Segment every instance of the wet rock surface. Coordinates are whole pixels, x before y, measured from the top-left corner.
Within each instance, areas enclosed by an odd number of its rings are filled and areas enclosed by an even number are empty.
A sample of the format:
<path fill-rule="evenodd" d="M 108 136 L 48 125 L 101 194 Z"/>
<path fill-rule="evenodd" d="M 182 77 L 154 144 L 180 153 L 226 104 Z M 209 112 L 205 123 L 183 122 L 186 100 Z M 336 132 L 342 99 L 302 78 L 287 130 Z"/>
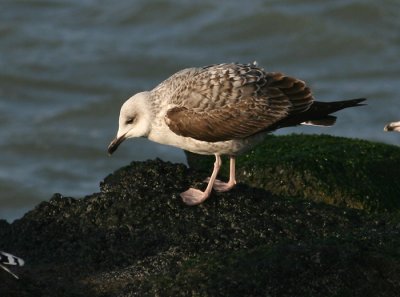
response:
<path fill-rule="evenodd" d="M 178 194 L 189 186 L 206 187 L 201 181 L 207 176 L 203 172 L 189 169 L 184 166 L 155 160 L 146 162 L 134 162 L 110 175 L 101 184 L 101 191 L 78 200 L 57 194 L 48 202 L 43 202 L 20 219 L 10 224 L 0 220 L 0 247 L 23 258 L 27 262 L 24 267 L 14 271 L 20 276 L 20 280 L 14 279 L 8 274 L 0 270 L 0 296 L 385 296 L 398 296 L 400 289 L 400 226 L 397 219 L 388 215 L 372 215 L 360 210 L 333 206 L 300 199 L 273 195 L 269 191 L 240 184 L 229 193 L 214 193 L 204 204 L 194 207 L 184 206 Z"/>

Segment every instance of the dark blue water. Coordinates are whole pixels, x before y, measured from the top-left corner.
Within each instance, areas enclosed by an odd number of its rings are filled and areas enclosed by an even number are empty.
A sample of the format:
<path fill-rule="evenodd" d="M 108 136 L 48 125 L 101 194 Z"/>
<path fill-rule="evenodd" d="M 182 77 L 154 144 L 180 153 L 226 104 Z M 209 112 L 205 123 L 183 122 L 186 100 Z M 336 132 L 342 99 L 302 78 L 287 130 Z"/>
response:
<path fill-rule="evenodd" d="M 132 94 L 152 87 L 181 68 L 225 62 L 251 62 L 255 60 L 267 70 L 284 72 L 307 81 L 313 89 L 316 97 L 321 101 L 359 97 L 368 97 L 368 106 L 341 112 L 336 126 L 328 129 L 307 127 L 283 130 L 277 133 L 322 133 L 360 138 L 400 145 L 400 134 L 383 133 L 383 126 L 389 121 L 400 120 L 400 103 L 398 95 L 398 86 L 400 82 L 400 1 L 379 1 L 253 1 L 249 3 L 241 1 L 218 2 L 209 0 L 200 2 L 178 1 L 97 1 L 91 0 L 47 1 L 32 1 L 0 0 L 0 218 L 14 220 L 40 201 L 49 199 L 54 192 L 80 197 L 98 190 L 99 181 L 114 170 L 132 161 L 159 158 L 176 162 L 186 162 L 181 150 L 155 144 L 143 139 L 126 141 L 112 158 L 107 156 L 106 149 L 111 139 L 115 136 L 120 105 Z"/>

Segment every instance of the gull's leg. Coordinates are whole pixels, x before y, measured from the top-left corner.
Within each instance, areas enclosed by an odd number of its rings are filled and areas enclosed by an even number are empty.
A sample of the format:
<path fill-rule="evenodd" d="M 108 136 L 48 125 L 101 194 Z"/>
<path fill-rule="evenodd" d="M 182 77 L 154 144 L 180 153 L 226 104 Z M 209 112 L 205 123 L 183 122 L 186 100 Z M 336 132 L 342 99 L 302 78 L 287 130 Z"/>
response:
<path fill-rule="evenodd" d="M 211 177 L 210 178 L 207 187 L 204 192 L 201 191 L 197 189 L 191 188 L 184 192 L 180 194 L 180 195 L 184 202 L 185 203 L 189 205 L 195 205 L 199 204 L 203 202 L 209 197 L 221 165 L 221 160 L 220 155 L 216 154 L 215 155 L 216 159 Z"/>
<path fill-rule="evenodd" d="M 226 183 L 219 180 L 216 180 L 213 187 L 215 191 L 222 192 L 228 191 L 231 189 L 236 185 L 235 172 L 235 158 L 234 156 L 230 156 L 230 170 L 229 181 Z"/>

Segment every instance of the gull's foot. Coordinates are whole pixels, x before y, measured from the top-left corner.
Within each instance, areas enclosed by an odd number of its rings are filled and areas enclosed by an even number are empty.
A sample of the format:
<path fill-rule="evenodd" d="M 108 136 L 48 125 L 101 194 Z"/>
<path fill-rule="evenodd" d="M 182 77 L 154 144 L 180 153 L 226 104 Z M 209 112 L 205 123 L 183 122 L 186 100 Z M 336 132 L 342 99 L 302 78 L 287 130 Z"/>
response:
<path fill-rule="evenodd" d="M 228 183 L 220 181 L 221 180 L 216 179 L 213 185 L 213 189 L 217 191 L 218 192 L 225 192 L 230 190 L 236 185 L 236 181 L 229 181 Z M 208 178 L 210 177 L 206 178 L 204 182 L 209 182 L 210 178 Z"/>
<path fill-rule="evenodd" d="M 219 180 L 217 180 L 214 182 L 213 189 L 219 192 L 225 192 L 231 190 L 236 184 L 236 182 L 230 182 L 226 183 Z"/>
<path fill-rule="evenodd" d="M 181 197 L 184 203 L 191 206 L 197 205 L 201 203 L 207 199 L 209 195 L 206 194 L 206 193 L 199 190 L 197 189 L 191 188 L 186 191 L 180 194 Z"/>

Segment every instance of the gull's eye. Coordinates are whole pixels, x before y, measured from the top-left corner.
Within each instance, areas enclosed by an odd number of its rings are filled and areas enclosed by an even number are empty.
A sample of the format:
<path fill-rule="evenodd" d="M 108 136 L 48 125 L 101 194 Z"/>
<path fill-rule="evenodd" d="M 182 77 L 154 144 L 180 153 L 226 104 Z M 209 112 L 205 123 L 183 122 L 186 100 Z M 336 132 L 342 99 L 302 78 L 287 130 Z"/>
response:
<path fill-rule="evenodd" d="M 134 122 L 134 118 L 129 118 L 126 120 L 126 124 L 132 124 Z"/>

